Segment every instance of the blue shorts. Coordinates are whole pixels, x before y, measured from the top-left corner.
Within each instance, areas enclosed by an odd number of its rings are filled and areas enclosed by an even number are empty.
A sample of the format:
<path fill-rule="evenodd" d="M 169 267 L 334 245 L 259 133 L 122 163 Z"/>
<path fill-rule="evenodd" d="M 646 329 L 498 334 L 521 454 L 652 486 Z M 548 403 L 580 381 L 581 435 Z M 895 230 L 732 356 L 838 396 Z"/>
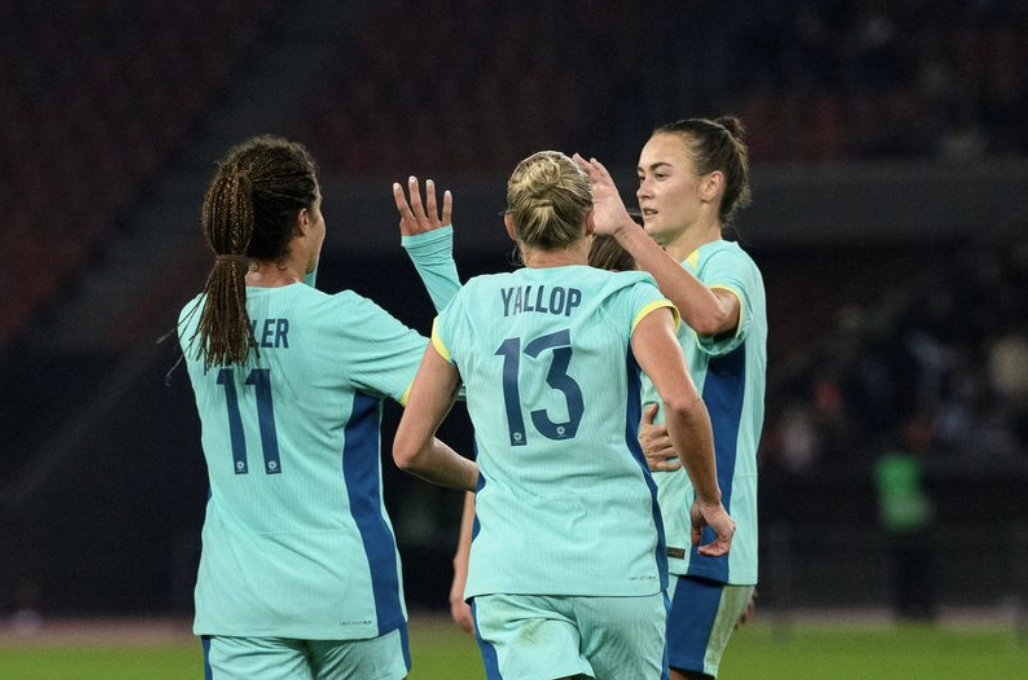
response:
<path fill-rule="evenodd" d="M 749 602 L 755 587 L 727 585 L 706 579 L 671 574 L 669 584 L 669 595 L 671 599 L 671 610 L 668 620 L 667 640 L 670 668 L 701 673 L 716 677 L 720 661 L 733 631 Z"/>
<path fill-rule="evenodd" d="M 406 625 L 376 638 L 357 640 L 300 640 L 283 638 L 203 636 L 205 680 L 400 680 L 408 674 L 411 666 Z"/>
<path fill-rule="evenodd" d="M 488 680 L 551 680 L 558 678 L 582 676 L 599 679 L 666 680 L 669 676 L 665 643 L 666 617 L 669 604 L 664 592 L 638 597 L 549 596 L 491 594 L 474 597 L 472 603 L 476 633 Z"/>

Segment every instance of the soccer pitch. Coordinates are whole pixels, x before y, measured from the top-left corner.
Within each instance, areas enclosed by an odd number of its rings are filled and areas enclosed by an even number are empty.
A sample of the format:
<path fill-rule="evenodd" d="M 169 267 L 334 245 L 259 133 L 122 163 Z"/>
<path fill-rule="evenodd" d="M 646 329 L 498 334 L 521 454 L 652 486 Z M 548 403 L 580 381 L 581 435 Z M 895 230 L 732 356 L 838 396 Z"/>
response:
<path fill-rule="evenodd" d="M 732 640 L 721 669 L 720 680 L 846 680 L 872 677 L 878 680 L 961 680 L 970 676 L 1012 680 L 1028 678 L 1028 639 L 1018 640 L 1011 629 L 994 626 L 961 627 L 946 625 L 937 627 L 872 623 L 797 623 L 787 628 L 772 628 L 767 622 L 758 622 L 740 631 Z M 4 680 L 186 680 L 203 678 L 202 657 L 199 643 L 190 637 L 177 637 L 164 641 L 119 645 L 106 639 L 90 641 L 87 630 L 79 642 L 46 638 L 0 638 L 0 677 Z M 474 641 L 443 618 L 414 618 L 410 631 L 413 664 L 410 680 L 481 680 L 485 677 Z"/>

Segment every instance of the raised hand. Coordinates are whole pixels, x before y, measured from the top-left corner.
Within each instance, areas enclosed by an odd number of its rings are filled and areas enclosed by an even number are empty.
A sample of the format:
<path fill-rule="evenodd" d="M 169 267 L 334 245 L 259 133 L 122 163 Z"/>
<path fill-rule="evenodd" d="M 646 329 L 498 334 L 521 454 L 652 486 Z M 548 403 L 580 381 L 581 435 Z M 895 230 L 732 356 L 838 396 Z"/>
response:
<path fill-rule="evenodd" d="M 693 504 L 690 510 L 692 529 L 692 545 L 699 545 L 703 527 L 708 526 L 715 531 L 716 537 L 711 543 L 699 547 L 699 553 L 706 556 L 716 557 L 726 554 L 730 551 L 733 536 L 735 532 L 735 523 L 720 502 L 714 503 L 702 503 L 698 498 Z"/>
<path fill-rule="evenodd" d="M 408 180 L 409 203 L 400 184 L 395 182 L 392 187 L 394 199 L 401 218 L 400 223 L 401 235 L 406 236 L 429 232 L 451 224 L 452 196 L 449 190 L 444 192 L 443 197 L 442 214 L 438 212 L 435 184 L 431 179 L 426 181 L 424 205 L 422 201 L 418 180 L 415 176 L 410 176 Z"/>
<path fill-rule="evenodd" d="M 586 161 L 583 157 L 576 153 L 572 158 L 588 176 L 592 189 L 594 208 L 593 217 L 595 233 L 616 236 L 621 229 L 634 226 L 633 222 L 607 169 L 595 158 Z"/>
<path fill-rule="evenodd" d="M 653 423 L 659 407 L 657 403 L 651 403 L 644 408 L 642 420 L 640 424 L 638 439 L 651 471 L 673 471 L 681 468 L 682 464 L 673 447 L 666 425 Z"/>

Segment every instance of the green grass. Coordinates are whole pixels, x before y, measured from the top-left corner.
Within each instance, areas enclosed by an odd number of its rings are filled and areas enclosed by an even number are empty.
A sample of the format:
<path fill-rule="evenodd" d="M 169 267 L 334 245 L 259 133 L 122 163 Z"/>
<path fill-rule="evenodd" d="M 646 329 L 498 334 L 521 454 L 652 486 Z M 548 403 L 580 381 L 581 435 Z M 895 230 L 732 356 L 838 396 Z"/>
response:
<path fill-rule="evenodd" d="M 720 673 L 721 680 L 815 680 L 866 680 L 945 680 L 978 677 L 1016 680 L 1028 677 L 1028 641 L 1017 642 L 1009 629 L 958 629 L 950 627 L 888 626 L 871 624 L 833 623 L 817 625 L 799 623 L 786 631 L 758 623 L 739 632 L 731 642 Z M 0 643 L 0 679 L 9 680 L 200 680 L 203 676 L 201 646 L 190 638 L 159 645 L 117 647 L 88 642 L 73 646 L 57 646 L 44 640 Z M 484 675 L 475 642 L 445 621 L 420 619 L 413 622 L 410 633 L 414 666 L 410 680 L 482 680 Z"/>

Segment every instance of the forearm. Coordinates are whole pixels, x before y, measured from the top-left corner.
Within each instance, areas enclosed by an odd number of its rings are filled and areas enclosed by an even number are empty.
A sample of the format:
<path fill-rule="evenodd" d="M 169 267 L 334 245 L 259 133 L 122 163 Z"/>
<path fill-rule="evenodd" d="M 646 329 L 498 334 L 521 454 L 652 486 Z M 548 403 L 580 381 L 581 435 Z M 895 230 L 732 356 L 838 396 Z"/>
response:
<path fill-rule="evenodd" d="M 434 437 L 412 455 L 404 457 L 398 463 L 401 468 L 429 482 L 443 486 L 471 491 L 476 488 L 478 473 L 476 463 L 459 455 L 443 442 Z"/>
<path fill-rule="evenodd" d="M 447 226 L 430 232 L 402 237 L 402 245 L 413 263 L 432 300 L 434 306 L 437 311 L 443 310 L 460 288 L 458 273 L 452 255 L 453 232 L 452 227 Z"/>
<path fill-rule="evenodd" d="M 458 542 L 453 562 L 455 574 L 462 575 L 465 579 L 467 573 L 470 553 L 475 511 L 474 506 L 474 492 L 465 492 Z"/>
<path fill-rule="evenodd" d="M 720 503 L 721 493 L 718 483 L 712 431 L 708 413 L 697 395 L 696 402 L 680 408 L 667 408 L 666 421 L 669 435 L 676 451 L 689 476 L 701 502 L 707 504 Z"/>
<path fill-rule="evenodd" d="M 685 269 L 659 246 L 641 229 L 633 223 L 618 230 L 615 235 L 619 244 L 632 255 L 640 269 L 647 271 L 655 278 L 661 291 L 678 308 L 682 321 L 702 335 L 715 335 L 728 329 L 731 323 L 730 312 L 713 291 Z"/>

